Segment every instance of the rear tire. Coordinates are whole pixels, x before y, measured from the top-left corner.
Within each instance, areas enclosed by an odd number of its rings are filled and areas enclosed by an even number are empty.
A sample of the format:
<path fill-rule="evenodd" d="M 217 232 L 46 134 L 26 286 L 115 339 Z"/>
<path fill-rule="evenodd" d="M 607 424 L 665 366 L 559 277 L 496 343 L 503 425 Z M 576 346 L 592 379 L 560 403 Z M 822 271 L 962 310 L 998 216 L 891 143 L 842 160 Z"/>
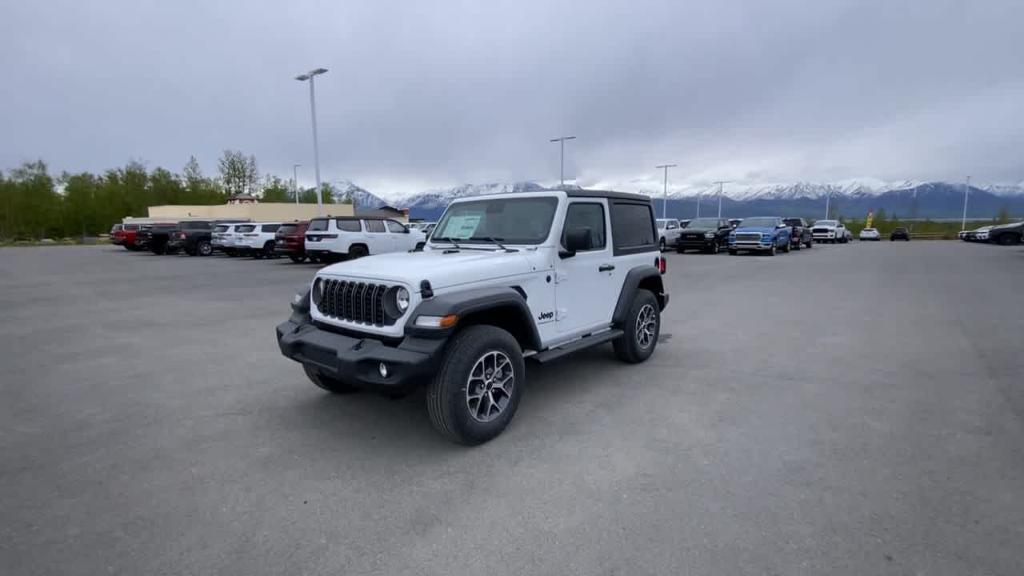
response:
<path fill-rule="evenodd" d="M 789 253 L 791 249 L 791 244 L 788 240 L 782 249 L 783 254 L 784 253 Z"/>
<path fill-rule="evenodd" d="M 351 393 L 357 390 L 355 387 L 340 380 L 328 377 L 320 373 L 318 369 L 307 364 L 303 364 L 303 368 L 307 376 L 315 385 L 324 390 L 336 394 L 346 394 Z"/>
<path fill-rule="evenodd" d="M 649 290 L 639 289 L 636 293 L 623 325 L 623 335 L 613 341 L 613 348 L 616 355 L 622 361 L 635 364 L 647 360 L 653 353 L 657 345 L 660 329 L 660 307 L 656 298 Z"/>
<path fill-rule="evenodd" d="M 525 381 L 525 366 L 519 344 L 511 334 L 498 327 L 486 325 L 473 325 L 459 332 L 447 347 L 438 372 L 427 387 L 426 396 L 427 411 L 434 427 L 443 436 L 451 441 L 470 446 L 484 443 L 499 435 L 507 426 L 513 417 L 523 393 Z"/>
<path fill-rule="evenodd" d="M 306 257 L 305 255 L 300 255 L 292 254 L 288 257 L 295 263 L 301 263 L 305 261 Z"/>
<path fill-rule="evenodd" d="M 356 259 L 364 257 L 370 254 L 369 253 L 366 247 L 361 245 L 354 246 L 350 246 L 348 254 L 349 259 Z"/>

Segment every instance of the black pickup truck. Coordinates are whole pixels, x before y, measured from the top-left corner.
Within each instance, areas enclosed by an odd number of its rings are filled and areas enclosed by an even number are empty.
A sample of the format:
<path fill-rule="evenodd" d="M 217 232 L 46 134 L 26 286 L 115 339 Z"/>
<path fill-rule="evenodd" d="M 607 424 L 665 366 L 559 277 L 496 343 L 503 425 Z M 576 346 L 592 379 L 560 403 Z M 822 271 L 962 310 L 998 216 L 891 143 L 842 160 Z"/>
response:
<path fill-rule="evenodd" d="M 167 249 L 167 243 L 169 235 L 172 231 L 177 229 L 177 223 L 157 223 L 145 225 L 137 232 L 135 246 L 140 250 L 148 250 L 156 254 L 164 254 Z"/>
<path fill-rule="evenodd" d="M 167 253 L 175 253 L 181 250 L 191 256 L 210 256 L 213 252 L 211 238 L 214 227 L 219 224 L 238 222 L 242 220 L 223 220 L 201 221 L 181 221 L 175 230 L 171 231 L 167 243 Z"/>
<path fill-rule="evenodd" d="M 803 218 L 784 218 L 783 223 L 791 227 L 791 233 L 790 237 L 791 249 L 799 250 L 803 247 L 812 248 L 814 243 L 811 229 Z"/>

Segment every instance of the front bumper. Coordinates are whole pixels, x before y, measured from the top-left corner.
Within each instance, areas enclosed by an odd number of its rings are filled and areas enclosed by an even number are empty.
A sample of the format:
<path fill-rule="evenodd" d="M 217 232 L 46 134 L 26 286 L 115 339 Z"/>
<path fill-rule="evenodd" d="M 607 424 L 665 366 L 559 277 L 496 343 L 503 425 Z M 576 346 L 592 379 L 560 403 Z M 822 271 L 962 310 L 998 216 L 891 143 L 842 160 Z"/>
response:
<path fill-rule="evenodd" d="M 697 239 L 683 238 L 679 238 L 675 245 L 677 248 L 686 249 L 711 249 L 716 242 L 717 244 L 717 238 L 703 238 Z"/>
<path fill-rule="evenodd" d="M 425 381 L 437 370 L 440 357 L 446 341 L 442 337 L 437 339 L 406 336 L 396 345 L 390 345 L 379 339 L 357 337 L 326 330 L 315 325 L 307 315 L 296 313 L 275 328 L 280 350 L 283 355 L 302 364 L 313 365 L 326 376 L 359 386 L 371 388 L 401 388 Z M 387 377 L 381 377 L 380 370 L 381 363 L 387 367 Z"/>
<path fill-rule="evenodd" d="M 729 244 L 729 250 L 740 250 L 763 251 L 768 251 L 772 249 L 773 243 L 770 242 L 765 244 L 759 243 L 740 243 L 734 242 Z"/>

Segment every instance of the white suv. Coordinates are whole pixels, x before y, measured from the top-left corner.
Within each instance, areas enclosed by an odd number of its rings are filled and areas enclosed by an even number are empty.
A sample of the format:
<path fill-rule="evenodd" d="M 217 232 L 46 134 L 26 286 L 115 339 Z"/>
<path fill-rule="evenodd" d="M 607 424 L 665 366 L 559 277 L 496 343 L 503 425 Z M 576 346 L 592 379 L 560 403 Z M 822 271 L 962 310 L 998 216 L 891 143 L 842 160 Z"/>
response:
<path fill-rule="evenodd" d="M 453 441 L 476 445 L 497 436 L 509 423 L 519 403 L 525 384 L 524 358 L 546 362 L 595 345 L 611 342 L 618 357 L 629 363 L 643 362 L 656 350 L 661 313 L 669 301 L 660 275 L 665 272 L 650 198 L 644 195 L 578 190 L 489 195 L 459 199 L 449 205 L 424 250 L 381 255 L 332 265 L 319 271 L 310 286 L 294 297 L 292 317 L 275 329 L 283 355 L 302 364 L 308 377 L 318 386 L 335 394 L 368 387 L 396 395 L 426 383 L 428 412 L 437 430 Z"/>
<path fill-rule="evenodd" d="M 305 251 L 313 261 L 335 261 L 348 258 L 353 259 L 365 256 L 395 252 L 405 252 L 423 247 L 427 236 L 419 230 L 414 230 L 395 220 L 375 218 L 345 217 L 312 218 L 307 229 L 305 237 Z"/>
<path fill-rule="evenodd" d="M 246 224 L 247 223 L 232 223 L 228 224 L 217 224 L 211 233 L 211 246 L 214 252 L 221 251 L 230 256 L 235 256 L 236 253 L 233 247 L 236 235 L 235 227 Z"/>
<path fill-rule="evenodd" d="M 265 257 L 270 258 L 275 256 L 274 250 L 276 241 L 276 233 L 282 222 L 256 222 L 235 225 L 235 234 L 231 246 L 238 255 L 251 255 L 259 259 Z"/>

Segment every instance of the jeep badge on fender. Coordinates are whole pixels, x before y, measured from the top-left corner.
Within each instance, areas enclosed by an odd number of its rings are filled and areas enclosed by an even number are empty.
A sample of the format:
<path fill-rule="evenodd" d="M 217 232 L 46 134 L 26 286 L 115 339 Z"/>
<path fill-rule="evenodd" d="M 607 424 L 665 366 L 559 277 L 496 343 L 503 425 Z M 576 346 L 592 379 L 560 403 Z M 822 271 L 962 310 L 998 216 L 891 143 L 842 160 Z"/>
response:
<path fill-rule="evenodd" d="M 525 359 L 543 363 L 609 341 L 618 357 L 631 364 L 645 361 L 657 348 L 661 314 L 670 299 L 663 285 L 658 235 L 650 199 L 642 195 L 602 191 L 574 190 L 504 194 L 462 198 L 449 205 L 422 251 L 388 253 L 346 261 L 326 267 L 294 298 L 292 316 L 275 329 L 282 354 L 302 364 L 311 382 L 334 394 L 367 388 L 397 395 L 425 384 L 427 409 L 434 427 L 447 438 L 470 446 L 486 442 L 502 432 L 514 416 L 525 387 Z"/>

